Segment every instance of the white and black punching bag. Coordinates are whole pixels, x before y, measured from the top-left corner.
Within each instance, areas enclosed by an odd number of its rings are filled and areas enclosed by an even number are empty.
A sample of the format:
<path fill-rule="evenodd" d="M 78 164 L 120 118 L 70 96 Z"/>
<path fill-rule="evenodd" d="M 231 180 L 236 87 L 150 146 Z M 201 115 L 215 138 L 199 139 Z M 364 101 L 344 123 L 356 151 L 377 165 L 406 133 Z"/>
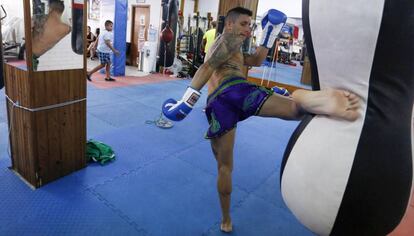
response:
<path fill-rule="evenodd" d="M 294 133 L 285 152 L 281 170 L 281 190 L 284 201 L 297 219 L 312 231 L 320 235 L 385 235 L 391 232 L 399 223 L 408 207 L 413 180 L 413 118 L 414 72 L 414 0 L 377 0 L 373 1 L 357 0 L 340 1 L 334 0 L 303 0 L 303 22 L 306 41 L 312 68 L 312 81 L 314 90 L 330 87 L 348 90 L 358 94 L 362 99 L 361 117 L 355 123 L 322 116 L 309 116 L 303 120 Z"/>

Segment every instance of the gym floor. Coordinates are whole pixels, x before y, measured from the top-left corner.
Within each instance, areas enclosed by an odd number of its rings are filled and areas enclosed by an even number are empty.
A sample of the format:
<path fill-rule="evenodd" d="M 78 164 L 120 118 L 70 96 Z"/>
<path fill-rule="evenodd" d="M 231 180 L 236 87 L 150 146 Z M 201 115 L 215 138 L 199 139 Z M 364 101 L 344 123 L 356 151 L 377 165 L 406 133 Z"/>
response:
<path fill-rule="evenodd" d="M 92 83 L 88 82 L 87 111 L 87 137 L 110 145 L 116 153 L 116 160 L 104 166 L 92 163 L 85 168 L 35 190 L 29 187 L 7 168 L 11 165 L 8 152 L 7 125 L 7 115 L 5 109 L 4 89 L 0 90 L 0 180 L 0 235 L 190 235 L 225 235 L 219 231 L 220 211 L 216 187 L 216 164 L 210 149 L 209 141 L 203 138 L 208 125 L 203 111 L 207 90 L 203 90 L 202 97 L 191 114 L 184 121 L 175 123 L 172 129 L 161 129 L 145 122 L 159 118 L 161 104 L 168 97 L 179 98 L 191 81 L 167 78 L 154 79 L 147 83 L 124 82 L 124 86 L 117 86 L 122 78 L 115 82 L 104 82 L 98 73 Z M 314 235 L 295 219 L 283 202 L 279 188 L 279 170 L 283 153 L 289 139 L 298 122 L 268 118 L 252 117 L 238 125 L 235 149 L 232 208 L 234 231 L 232 235 Z"/>

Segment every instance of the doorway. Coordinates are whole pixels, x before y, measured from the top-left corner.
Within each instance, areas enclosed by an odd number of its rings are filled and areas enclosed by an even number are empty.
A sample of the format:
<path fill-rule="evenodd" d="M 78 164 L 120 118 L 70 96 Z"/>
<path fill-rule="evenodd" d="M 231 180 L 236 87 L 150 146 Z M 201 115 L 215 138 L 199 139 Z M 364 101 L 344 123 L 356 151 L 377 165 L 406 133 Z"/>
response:
<path fill-rule="evenodd" d="M 150 5 L 132 5 L 132 13 L 131 36 L 131 45 L 130 58 L 131 66 L 138 66 L 139 60 L 140 60 L 139 56 L 139 52 L 143 46 L 144 42 L 148 39 L 148 33 L 150 18 Z"/>

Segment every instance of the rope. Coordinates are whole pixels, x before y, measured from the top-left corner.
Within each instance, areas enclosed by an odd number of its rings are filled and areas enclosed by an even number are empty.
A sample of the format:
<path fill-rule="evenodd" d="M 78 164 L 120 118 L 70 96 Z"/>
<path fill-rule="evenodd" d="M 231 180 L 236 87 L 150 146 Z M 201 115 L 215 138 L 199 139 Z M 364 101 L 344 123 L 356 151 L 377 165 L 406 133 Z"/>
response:
<path fill-rule="evenodd" d="M 11 112 L 9 114 L 9 118 L 10 118 L 9 122 L 8 137 L 7 148 L 8 146 L 7 150 L 8 158 L 9 156 L 10 160 L 12 160 L 11 149 L 11 135 L 13 127 L 14 108 L 14 106 L 11 107 Z"/>
<path fill-rule="evenodd" d="M 8 100 L 8 101 L 12 103 L 13 107 L 15 107 L 32 112 L 34 112 L 46 110 L 57 108 L 73 104 L 84 101 L 86 101 L 86 98 L 84 98 L 72 101 L 46 106 L 35 108 L 29 108 L 19 105 L 19 103 L 18 102 L 14 102 L 6 93 L 5 95 Z"/>
<path fill-rule="evenodd" d="M 65 106 L 80 102 L 86 100 L 86 98 L 81 99 L 62 103 L 47 106 L 35 108 L 29 108 L 22 106 L 19 105 L 18 102 L 14 102 L 6 93 L 5 96 L 12 105 L 10 113 L 9 127 L 8 134 L 8 140 L 7 147 L 8 145 L 7 153 L 10 159 L 11 157 L 11 135 L 13 128 L 13 122 L 14 112 L 16 107 L 25 110 L 32 112 L 34 112 L 51 109 Z"/>

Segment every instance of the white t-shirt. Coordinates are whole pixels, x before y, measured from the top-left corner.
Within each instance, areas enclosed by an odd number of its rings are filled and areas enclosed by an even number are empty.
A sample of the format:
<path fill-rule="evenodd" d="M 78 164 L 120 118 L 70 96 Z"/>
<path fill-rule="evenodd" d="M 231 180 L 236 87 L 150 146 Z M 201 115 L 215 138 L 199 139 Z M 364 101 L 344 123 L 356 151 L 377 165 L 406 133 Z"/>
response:
<path fill-rule="evenodd" d="M 105 40 L 109 40 L 112 44 L 113 40 L 113 33 L 105 30 L 102 32 L 101 32 L 99 36 L 97 49 L 99 52 L 106 53 L 110 53 L 113 51 L 106 45 Z"/>

